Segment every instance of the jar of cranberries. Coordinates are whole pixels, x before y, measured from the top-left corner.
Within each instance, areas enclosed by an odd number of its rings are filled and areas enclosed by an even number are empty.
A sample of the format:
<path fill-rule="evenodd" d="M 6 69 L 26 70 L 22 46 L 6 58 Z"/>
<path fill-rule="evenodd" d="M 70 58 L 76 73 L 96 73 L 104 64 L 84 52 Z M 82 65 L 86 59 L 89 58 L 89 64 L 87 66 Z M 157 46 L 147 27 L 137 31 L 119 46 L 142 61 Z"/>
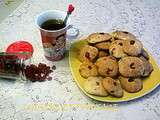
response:
<path fill-rule="evenodd" d="M 29 59 L 24 59 L 18 56 L 20 56 L 20 53 L 7 53 L 3 52 L 1 53 L 0 54 L 0 78 L 4 78 L 8 79 L 6 78 L 13 79 L 17 79 L 19 78 L 26 79 L 24 72 L 26 64 L 27 65 L 29 65 L 31 60 Z"/>
<path fill-rule="evenodd" d="M 52 80 L 52 78 L 49 74 L 53 72 L 54 69 L 55 71 L 55 66 L 51 67 L 45 64 L 46 63 L 31 64 L 31 58 L 33 54 L 34 49 L 33 48 L 33 47 L 29 42 L 25 41 L 21 40 L 23 41 L 18 41 L 14 42 L 7 47 L 6 52 L 0 52 L 0 78 L 11 79 L 16 79 L 29 80 L 33 82 L 39 81 Z"/>
<path fill-rule="evenodd" d="M 28 58 L 24 56 L 27 55 L 28 57 L 28 54 L 14 53 L 8 53 L 2 52 L 4 53 L 0 53 L 0 78 L 11 79 L 16 79 L 29 80 L 33 82 L 40 81 L 51 80 L 52 78 L 53 77 L 49 76 L 51 72 L 52 73 L 54 69 L 55 71 L 55 66 L 51 67 L 43 63 L 40 63 L 36 65 L 35 64 L 31 64 L 31 58 Z"/>

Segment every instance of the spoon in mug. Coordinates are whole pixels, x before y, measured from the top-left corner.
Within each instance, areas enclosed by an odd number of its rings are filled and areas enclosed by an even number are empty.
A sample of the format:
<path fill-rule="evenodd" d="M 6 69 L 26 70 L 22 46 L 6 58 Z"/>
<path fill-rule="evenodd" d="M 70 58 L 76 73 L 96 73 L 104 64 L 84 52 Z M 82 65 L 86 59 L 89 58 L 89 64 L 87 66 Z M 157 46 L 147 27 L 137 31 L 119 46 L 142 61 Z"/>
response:
<path fill-rule="evenodd" d="M 67 12 L 67 14 L 64 20 L 64 24 L 66 24 L 70 14 L 74 11 L 74 6 L 71 4 L 69 4 Z"/>

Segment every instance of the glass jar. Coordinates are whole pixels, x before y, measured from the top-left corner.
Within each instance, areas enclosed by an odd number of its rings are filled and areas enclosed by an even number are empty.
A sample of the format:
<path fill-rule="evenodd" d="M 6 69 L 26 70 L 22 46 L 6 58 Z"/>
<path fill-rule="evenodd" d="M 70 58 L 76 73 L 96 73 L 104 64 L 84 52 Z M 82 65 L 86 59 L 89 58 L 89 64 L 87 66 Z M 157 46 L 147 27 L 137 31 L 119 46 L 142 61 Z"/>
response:
<path fill-rule="evenodd" d="M 19 57 L 20 53 L 7 53 L 3 52 L 1 53 L 0 54 L 0 78 L 11 79 L 21 79 L 26 80 L 26 79 L 24 71 L 25 67 L 30 64 L 31 60 L 30 58 L 28 59 L 24 59 Z"/>

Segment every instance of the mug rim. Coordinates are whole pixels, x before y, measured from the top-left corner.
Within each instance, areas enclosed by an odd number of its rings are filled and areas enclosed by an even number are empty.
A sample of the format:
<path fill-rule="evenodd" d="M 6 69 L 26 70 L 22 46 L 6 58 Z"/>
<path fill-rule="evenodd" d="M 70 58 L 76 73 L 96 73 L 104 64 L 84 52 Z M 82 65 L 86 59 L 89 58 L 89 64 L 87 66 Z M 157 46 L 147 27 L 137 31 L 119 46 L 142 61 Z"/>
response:
<path fill-rule="evenodd" d="M 66 27 L 68 27 L 70 22 L 70 18 L 69 17 L 67 23 L 65 27 L 57 30 L 48 30 L 41 28 L 39 24 L 38 23 L 38 18 L 42 15 L 49 12 L 60 12 L 65 14 L 66 13 L 67 15 L 67 12 L 59 10 L 47 10 L 45 11 L 44 11 L 40 13 L 36 16 L 35 22 L 37 27 L 41 30 L 45 31 L 46 32 L 53 32 L 51 33 L 56 32 L 62 31 L 66 29 L 68 28 Z"/>

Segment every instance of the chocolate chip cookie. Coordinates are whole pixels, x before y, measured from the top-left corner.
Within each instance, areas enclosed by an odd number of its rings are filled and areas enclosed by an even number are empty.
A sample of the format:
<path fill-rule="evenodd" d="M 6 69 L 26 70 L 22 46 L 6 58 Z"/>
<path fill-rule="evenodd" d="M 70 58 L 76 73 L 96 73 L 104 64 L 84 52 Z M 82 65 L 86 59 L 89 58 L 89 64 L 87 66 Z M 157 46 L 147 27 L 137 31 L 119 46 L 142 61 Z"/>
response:
<path fill-rule="evenodd" d="M 105 51 L 109 50 L 109 45 L 110 47 L 111 42 L 101 42 L 94 45 L 94 46 L 100 50 L 107 50 Z"/>
<path fill-rule="evenodd" d="M 119 39 L 120 40 L 125 40 L 132 39 L 136 39 L 136 36 L 129 32 L 125 31 L 115 31 L 111 33 L 113 34 L 112 35 L 115 40 Z"/>
<path fill-rule="evenodd" d="M 101 42 L 108 41 L 112 38 L 110 34 L 106 33 L 94 33 L 90 35 L 89 35 L 87 39 L 87 40 L 89 44 L 93 44 Z"/>
<path fill-rule="evenodd" d="M 110 95 L 117 97 L 122 97 L 123 95 L 123 90 L 119 81 L 120 80 L 115 80 L 109 77 L 107 77 L 103 79 L 102 82 L 104 87 Z"/>
<path fill-rule="evenodd" d="M 107 77 L 113 77 L 117 76 L 118 72 L 118 64 L 115 58 L 111 56 L 107 56 L 109 57 L 102 57 L 97 59 L 96 63 L 95 63 L 98 69 L 98 73 L 102 76 Z"/>
<path fill-rule="evenodd" d="M 115 40 L 117 41 L 113 41 L 109 48 L 109 50 L 110 54 L 117 58 L 121 58 L 126 56 L 128 55 L 124 53 L 123 48 L 124 44 L 124 40 Z"/>
<path fill-rule="evenodd" d="M 139 56 L 137 55 L 141 54 L 142 49 L 143 47 L 142 43 L 138 40 L 125 40 L 124 43 L 123 47 L 123 51 L 128 55 L 133 56 Z"/>
<path fill-rule="evenodd" d="M 104 57 L 109 56 L 109 53 L 106 51 L 99 51 L 98 55 L 99 59 L 100 57 Z"/>
<path fill-rule="evenodd" d="M 80 65 L 79 70 L 81 76 L 85 78 L 87 78 L 91 76 L 97 76 L 98 75 L 98 71 L 96 65 L 95 65 L 91 62 L 87 61 L 89 62 L 84 62 Z"/>
<path fill-rule="evenodd" d="M 143 61 L 144 65 L 144 71 L 142 75 L 144 77 L 146 77 L 150 75 L 153 70 L 153 67 L 151 63 L 142 56 L 139 58 Z"/>
<path fill-rule="evenodd" d="M 84 83 L 84 88 L 87 93 L 98 96 L 108 96 L 108 94 L 106 90 L 104 88 L 102 84 L 102 78 L 100 77 L 89 77 Z"/>
<path fill-rule="evenodd" d="M 142 56 L 147 60 L 149 60 L 149 55 L 145 49 L 143 48 L 141 52 L 141 56 Z"/>
<path fill-rule="evenodd" d="M 122 76 L 129 77 L 138 77 L 142 75 L 143 75 L 145 67 L 144 68 L 144 64 L 143 62 L 140 58 L 136 57 L 125 57 L 121 59 L 120 59 L 118 63 L 119 67 L 119 71 Z"/>
<path fill-rule="evenodd" d="M 79 55 L 78 57 L 81 62 L 88 61 L 92 61 L 97 57 L 98 53 L 98 49 L 95 47 L 88 45 L 83 46 L 80 50 Z"/>
<path fill-rule="evenodd" d="M 143 87 L 143 83 L 141 79 L 139 78 L 127 78 L 120 76 L 119 78 L 122 88 L 126 91 L 130 93 L 134 93 L 140 91 Z"/>

